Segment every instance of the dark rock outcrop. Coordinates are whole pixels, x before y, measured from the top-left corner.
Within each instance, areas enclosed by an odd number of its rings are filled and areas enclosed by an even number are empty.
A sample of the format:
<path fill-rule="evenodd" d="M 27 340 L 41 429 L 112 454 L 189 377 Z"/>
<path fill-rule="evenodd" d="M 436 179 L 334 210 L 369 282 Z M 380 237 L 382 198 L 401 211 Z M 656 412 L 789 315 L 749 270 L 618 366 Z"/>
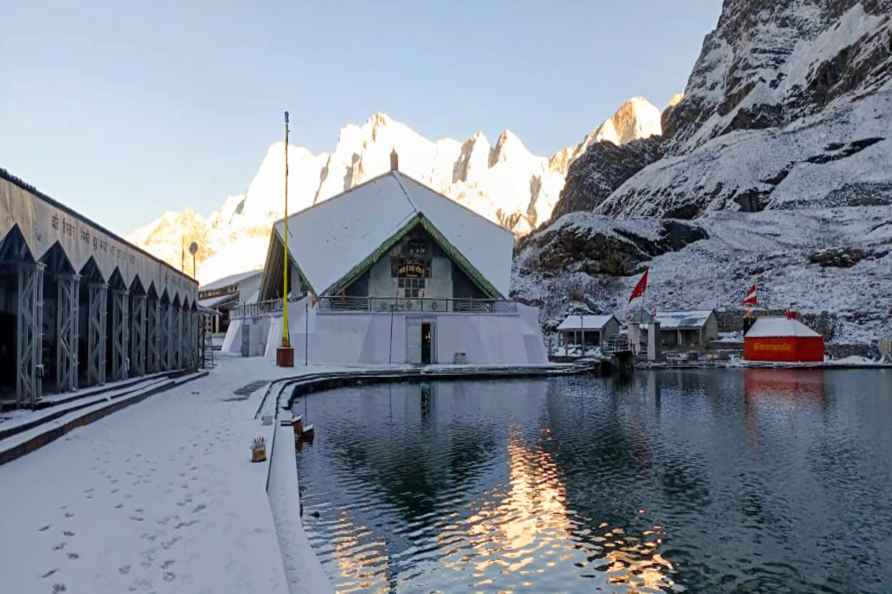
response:
<path fill-rule="evenodd" d="M 707 232 L 699 226 L 672 220 L 639 220 L 615 221 L 599 215 L 577 212 L 565 216 L 542 232 L 528 238 L 522 248 L 528 255 L 523 264 L 545 274 L 555 274 L 568 271 L 617 276 L 633 275 L 642 263 L 667 252 L 676 251 L 692 243 L 708 238 Z"/>
<path fill-rule="evenodd" d="M 662 141 L 660 137 L 651 137 L 637 140 L 618 146 L 610 142 L 598 142 L 591 144 L 583 155 L 579 157 L 570 165 L 565 186 L 553 212 L 551 220 L 555 221 L 564 215 L 578 211 L 593 211 L 628 179 L 662 156 Z"/>

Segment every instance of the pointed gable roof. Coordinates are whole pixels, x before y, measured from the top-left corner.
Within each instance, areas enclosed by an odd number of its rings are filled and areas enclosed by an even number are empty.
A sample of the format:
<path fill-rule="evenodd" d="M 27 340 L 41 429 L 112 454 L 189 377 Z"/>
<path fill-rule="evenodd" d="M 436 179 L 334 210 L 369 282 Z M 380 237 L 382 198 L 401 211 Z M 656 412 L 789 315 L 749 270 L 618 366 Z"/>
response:
<path fill-rule="evenodd" d="M 322 295 L 365 269 L 406 233 L 418 224 L 422 224 L 452 259 L 472 277 L 498 296 L 505 297 L 509 293 L 513 246 L 513 235 L 507 230 L 398 171 L 392 171 L 288 217 L 289 251 L 294 262 L 315 293 Z M 274 231 L 281 241 L 284 237 L 284 224 L 282 220 L 275 222 Z"/>

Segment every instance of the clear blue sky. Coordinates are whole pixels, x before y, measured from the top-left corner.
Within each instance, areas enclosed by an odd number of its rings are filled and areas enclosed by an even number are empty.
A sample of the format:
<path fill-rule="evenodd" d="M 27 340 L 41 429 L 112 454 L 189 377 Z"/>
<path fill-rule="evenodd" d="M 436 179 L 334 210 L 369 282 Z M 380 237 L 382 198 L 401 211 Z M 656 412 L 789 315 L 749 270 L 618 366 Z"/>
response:
<path fill-rule="evenodd" d="M 373 112 L 384 111 L 429 138 L 450 136 L 461 140 L 479 129 L 493 139 L 505 127 L 517 133 L 532 151 L 545 155 L 578 140 L 630 96 L 643 95 L 662 108 L 673 93 L 683 90 L 705 34 L 715 26 L 722 0 L 559 2 L 197 2 L 155 2 L 11 0 L 0 9 L 0 166 L 121 234 L 158 216 L 164 210 L 190 206 L 206 215 L 229 194 L 243 193 L 270 144 L 281 137 L 283 108 L 292 111 L 292 141 L 316 152 L 333 150 L 341 126 L 366 120 Z"/>

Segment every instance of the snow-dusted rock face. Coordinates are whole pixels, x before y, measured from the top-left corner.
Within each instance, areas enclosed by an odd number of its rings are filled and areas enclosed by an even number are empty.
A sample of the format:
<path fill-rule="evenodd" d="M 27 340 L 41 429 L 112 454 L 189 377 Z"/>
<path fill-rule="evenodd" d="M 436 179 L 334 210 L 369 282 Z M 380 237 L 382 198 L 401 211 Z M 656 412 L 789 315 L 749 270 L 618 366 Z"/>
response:
<path fill-rule="evenodd" d="M 342 129 L 334 152 L 315 155 L 303 147 L 289 146 L 289 212 L 305 209 L 390 170 L 390 151 L 398 152 L 399 170 L 519 235 L 523 236 L 549 219 L 558 200 L 571 162 L 591 143 L 604 138 L 621 143 L 660 134 L 660 112 L 643 98 L 631 99 L 578 144 L 566 148 L 547 158 L 530 153 L 520 138 L 506 129 L 492 145 L 483 133 L 477 132 L 462 143 L 448 138 L 431 141 L 383 113 L 374 114 L 364 125 L 349 125 Z M 198 255 L 200 280 L 209 281 L 237 271 L 254 269 L 263 266 L 271 224 L 282 216 L 281 205 L 284 192 L 284 143 L 273 143 L 245 194 L 227 198 L 222 207 L 205 219 L 191 212 L 165 214 L 162 218 L 133 232 L 128 238 L 175 266 L 180 266 L 182 241 L 197 241 L 202 248 Z"/>
<path fill-rule="evenodd" d="M 547 328 L 556 326 L 570 311 L 624 314 L 631 291 L 645 265 L 651 270 L 646 305 L 663 310 L 713 308 L 723 310 L 739 308 L 747 288 L 758 284 L 760 304 L 779 309 L 792 306 L 804 313 L 829 312 L 836 325 L 834 342 L 845 344 L 866 343 L 892 335 L 892 293 L 887 289 L 892 268 L 892 220 L 887 206 L 748 212 L 714 211 L 695 221 L 674 221 L 650 217 L 619 220 L 591 213 L 573 213 L 524 240 L 524 247 L 515 258 L 512 297 L 542 308 L 542 324 Z"/>
<path fill-rule="evenodd" d="M 662 155 L 662 144 L 660 136 L 632 141 L 621 146 L 608 142 L 597 142 L 592 144 L 585 153 L 574 160 L 568 171 L 566 182 L 559 201 L 555 206 L 552 213 L 552 220 L 556 220 L 565 214 L 577 211 L 591 211 L 599 206 L 618 188 L 628 179 L 650 164 L 658 160 Z"/>
<path fill-rule="evenodd" d="M 551 223 L 524 239 L 515 261 L 513 296 L 543 307 L 546 328 L 572 309 L 621 314 L 635 278 L 629 273 L 650 267 L 649 305 L 665 309 L 704 308 L 737 309 L 746 288 L 757 282 L 767 304 L 781 309 L 792 305 L 804 312 L 827 312 L 838 319 L 837 342 L 864 342 L 892 336 L 892 296 L 884 286 L 892 274 L 892 0 L 725 0 L 718 28 L 707 36 L 683 97 L 674 97 L 662 115 L 663 137 L 653 140 L 655 153 L 639 154 L 632 152 L 648 140 L 615 147 L 593 145 L 572 164 Z M 630 228 L 644 229 L 666 220 L 687 219 L 709 237 L 671 248 L 655 256 L 624 241 Z"/>
<path fill-rule="evenodd" d="M 633 274 L 642 262 L 708 237 L 705 231 L 698 226 L 677 221 L 648 218 L 615 221 L 605 216 L 576 212 L 563 217 L 544 231 L 528 237 L 523 243 L 523 248 L 517 262 L 519 271 L 534 269 L 547 276 L 569 271 L 622 276 Z"/>
<path fill-rule="evenodd" d="M 726 0 L 717 29 L 708 35 L 686 89 L 684 98 L 664 114 L 665 157 L 630 179 L 602 204 L 599 211 L 614 216 L 661 216 L 695 218 L 711 210 L 759 211 L 765 209 L 892 203 L 892 170 L 882 164 L 892 161 L 892 133 L 888 130 L 892 114 L 892 0 L 789 0 L 770 2 Z"/>

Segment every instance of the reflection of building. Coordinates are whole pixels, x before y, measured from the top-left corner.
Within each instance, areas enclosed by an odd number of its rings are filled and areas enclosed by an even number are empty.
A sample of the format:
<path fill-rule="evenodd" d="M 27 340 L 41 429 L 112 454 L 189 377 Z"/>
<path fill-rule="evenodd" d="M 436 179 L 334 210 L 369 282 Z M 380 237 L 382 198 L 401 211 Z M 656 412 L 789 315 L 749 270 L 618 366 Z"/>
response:
<path fill-rule="evenodd" d="M 14 400 L 20 405 L 33 406 L 45 391 L 64 392 L 164 370 L 198 366 L 199 315 L 195 307 L 197 286 L 194 280 L 0 169 L 0 399 Z"/>
<path fill-rule="evenodd" d="M 303 359 L 308 346 L 310 360 L 317 363 L 451 363 L 522 364 L 547 362 L 536 309 L 507 300 L 511 277 L 513 234 L 403 174 L 394 170 L 323 202 L 288 217 L 289 276 L 290 294 L 296 303 L 289 308 L 290 336 L 297 360 Z M 260 334 L 261 339 L 248 338 L 249 344 L 260 344 L 271 357 L 281 340 L 281 323 L 270 323 L 270 318 L 278 318 L 283 282 L 284 222 L 274 225 L 261 286 L 261 303 L 243 308 L 232 333 Z M 224 346 L 243 342 L 227 336 Z"/>
<path fill-rule="evenodd" d="M 824 358 L 824 341 L 823 336 L 812 330 L 793 317 L 768 317 L 757 319 L 745 336 L 744 341 L 744 358 L 753 361 L 801 362 L 822 362 Z"/>
<path fill-rule="evenodd" d="M 240 305 L 257 301 L 262 271 L 256 270 L 228 276 L 207 284 L 199 288 L 199 305 L 221 312 L 214 320 L 214 332 L 224 332 L 228 329 L 231 310 Z"/>
<path fill-rule="evenodd" d="M 745 396 L 749 402 L 777 400 L 778 401 L 809 400 L 819 402 L 824 400 L 824 370 L 818 369 L 781 369 L 752 368 L 744 370 L 744 376 Z"/>
<path fill-rule="evenodd" d="M 572 314 L 567 316 L 557 329 L 561 337 L 562 346 L 574 345 L 605 348 L 609 337 L 619 334 L 619 321 L 612 315 L 576 315 Z"/>

